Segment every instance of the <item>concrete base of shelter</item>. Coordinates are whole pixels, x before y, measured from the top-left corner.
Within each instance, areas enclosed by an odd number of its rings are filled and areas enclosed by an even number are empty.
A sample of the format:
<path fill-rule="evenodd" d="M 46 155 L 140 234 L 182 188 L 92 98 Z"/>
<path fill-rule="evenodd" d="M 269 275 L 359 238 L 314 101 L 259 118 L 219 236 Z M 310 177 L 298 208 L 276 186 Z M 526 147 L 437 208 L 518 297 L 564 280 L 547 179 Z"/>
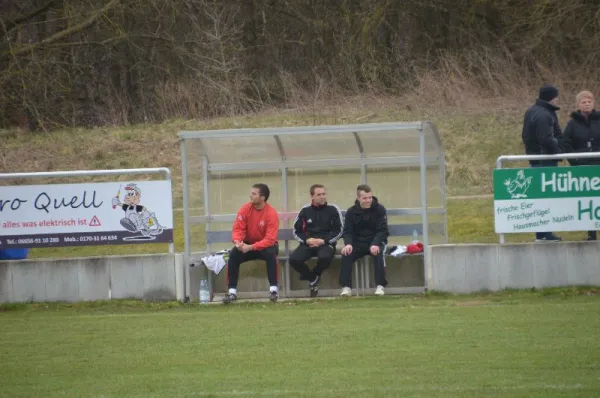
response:
<path fill-rule="evenodd" d="M 37 259 L 0 261 L 0 302 L 64 302 L 93 301 L 115 299 L 160 300 L 175 300 L 183 297 L 183 293 L 177 290 L 176 279 L 182 279 L 173 254 L 154 255 L 113 256 L 92 258 L 51 259 Z"/>
<path fill-rule="evenodd" d="M 600 286 L 600 242 L 563 242 L 559 243 L 437 245 L 427 247 L 426 264 L 423 256 L 409 256 L 398 258 L 388 258 L 386 271 L 389 284 L 385 294 L 419 293 L 428 290 L 462 293 L 582 285 Z M 199 281 L 204 270 L 199 267 L 189 269 L 189 279 L 185 280 L 189 265 L 184 263 L 182 254 L 159 254 L 153 255 L 115 256 L 91 258 L 11 260 L 0 262 L 0 302 L 87 301 L 118 299 L 157 300 L 198 300 Z M 268 287 L 264 262 L 249 262 L 241 266 L 238 289 L 240 299 L 263 299 L 267 297 Z M 300 281 L 297 273 L 292 270 L 285 276 L 285 263 L 280 265 L 280 298 L 301 298 L 309 295 L 306 281 Z M 320 297 L 337 296 L 341 290 L 338 284 L 340 260 L 336 259 L 325 273 L 320 288 Z M 354 275 L 354 294 L 369 295 L 374 293 L 375 284 L 371 265 L 364 267 L 358 266 L 359 273 Z M 227 290 L 224 271 L 212 281 L 215 293 L 222 296 Z M 201 254 L 196 253 L 192 258 L 200 258 Z"/>
<path fill-rule="evenodd" d="M 428 248 L 426 269 L 427 287 L 431 290 L 455 293 L 468 293 L 514 289 L 544 288 L 566 286 L 591 285 L 600 286 L 600 242 L 562 242 L 558 243 L 490 244 L 435 245 Z"/>
<path fill-rule="evenodd" d="M 387 258 L 386 274 L 388 282 L 387 292 L 396 294 L 409 293 L 419 293 L 424 291 L 424 269 L 423 256 L 407 256 L 399 258 Z M 251 261 L 241 265 L 237 290 L 239 299 L 251 299 L 268 297 L 269 285 L 266 275 L 266 264 L 262 261 Z M 299 274 L 289 266 L 289 275 L 286 275 L 286 265 L 284 259 L 280 264 L 279 283 L 280 297 L 285 298 L 309 297 L 308 282 L 300 280 Z M 357 264 L 353 270 L 353 294 L 374 294 L 375 285 L 372 267 L 367 260 L 367 264 Z M 338 281 L 341 267 L 341 260 L 336 258 L 322 276 L 319 295 L 323 297 L 339 295 L 341 288 Z M 199 285 L 202 274 L 202 269 L 195 267 L 190 270 L 190 282 L 191 290 L 188 295 L 191 301 L 198 300 L 199 294 Z M 218 276 L 213 275 L 213 291 L 215 295 L 224 295 L 227 291 L 226 272 L 224 268 Z M 312 268 L 316 265 L 314 260 L 310 260 L 306 263 Z M 286 278 L 289 278 L 289 289 L 286 289 Z"/>

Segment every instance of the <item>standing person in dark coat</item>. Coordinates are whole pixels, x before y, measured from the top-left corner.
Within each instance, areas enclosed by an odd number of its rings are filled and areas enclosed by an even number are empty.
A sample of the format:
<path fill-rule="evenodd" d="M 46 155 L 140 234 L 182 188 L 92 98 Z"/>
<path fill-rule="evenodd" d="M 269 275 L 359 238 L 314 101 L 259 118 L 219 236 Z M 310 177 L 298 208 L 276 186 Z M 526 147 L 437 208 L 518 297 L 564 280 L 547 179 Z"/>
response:
<path fill-rule="evenodd" d="M 576 95 L 576 101 L 578 110 L 571 114 L 571 119 L 567 124 L 564 131 L 564 147 L 566 152 L 600 152 L 600 113 L 594 109 L 595 103 L 593 94 L 588 91 L 582 91 Z M 600 165 L 600 159 L 596 158 L 588 159 L 569 159 L 569 163 L 574 166 L 585 165 Z M 596 231 L 588 231 L 588 236 L 587 240 L 597 240 L 597 235 Z"/>
<path fill-rule="evenodd" d="M 560 109 L 557 105 L 559 92 L 557 88 L 551 85 L 547 85 L 540 88 L 538 98 L 533 106 L 532 106 L 525 112 L 522 134 L 522 138 L 525 148 L 526 154 L 531 155 L 558 154 L 561 153 L 562 135 L 556 111 Z M 551 241 L 555 242 L 563 240 L 551 232 L 536 232 L 536 241 Z M 531 167 L 556 167 L 558 164 L 558 160 L 529 160 Z"/>

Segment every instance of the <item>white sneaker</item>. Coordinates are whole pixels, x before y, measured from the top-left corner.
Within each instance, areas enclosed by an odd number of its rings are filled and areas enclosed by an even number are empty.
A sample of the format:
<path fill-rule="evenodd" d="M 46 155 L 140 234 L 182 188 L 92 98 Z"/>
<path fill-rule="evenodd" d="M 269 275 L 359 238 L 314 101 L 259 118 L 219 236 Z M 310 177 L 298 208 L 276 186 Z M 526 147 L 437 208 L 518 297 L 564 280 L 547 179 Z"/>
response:
<path fill-rule="evenodd" d="M 385 294 L 384 289 L 384 287 L 380 285 L 378 285 L 376 289 L 374 294 L 377 296 L 383 296 Z"/>
<path fill-rule="evenodd" d="M 351 293 L 351 288 L 347 287 L 343 287 L 341 291 L 340 297 L 341 296 L 351 296 L 352 292 Z"/>

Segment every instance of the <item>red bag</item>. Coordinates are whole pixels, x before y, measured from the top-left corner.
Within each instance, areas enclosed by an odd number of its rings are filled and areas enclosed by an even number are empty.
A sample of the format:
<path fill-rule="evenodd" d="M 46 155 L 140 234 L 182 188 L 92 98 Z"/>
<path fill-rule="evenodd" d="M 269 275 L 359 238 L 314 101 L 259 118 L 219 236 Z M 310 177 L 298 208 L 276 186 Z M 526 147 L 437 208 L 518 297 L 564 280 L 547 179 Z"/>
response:
<path fill-rule="evenodd" d="M 419 243 L 411 244 L 407 245 L 407 249 L 406 252 L 410 254 L 420 253 L 423 252 L 423 245 L 421 242 L 417 242 Z"/>

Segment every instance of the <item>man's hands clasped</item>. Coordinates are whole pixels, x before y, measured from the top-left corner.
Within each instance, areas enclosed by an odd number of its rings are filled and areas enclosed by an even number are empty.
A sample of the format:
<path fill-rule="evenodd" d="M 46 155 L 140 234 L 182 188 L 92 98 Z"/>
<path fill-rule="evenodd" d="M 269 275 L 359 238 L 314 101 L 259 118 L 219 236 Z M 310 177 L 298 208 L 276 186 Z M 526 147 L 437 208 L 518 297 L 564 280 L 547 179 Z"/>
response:
<path fill-rule="evenodd" d="M 254 250 L 253 246 L 247 244 L 242 241 L 234 241 L 234 243 L 235 247 L 243 253 L 246 253 L 250 251 Z"/>

